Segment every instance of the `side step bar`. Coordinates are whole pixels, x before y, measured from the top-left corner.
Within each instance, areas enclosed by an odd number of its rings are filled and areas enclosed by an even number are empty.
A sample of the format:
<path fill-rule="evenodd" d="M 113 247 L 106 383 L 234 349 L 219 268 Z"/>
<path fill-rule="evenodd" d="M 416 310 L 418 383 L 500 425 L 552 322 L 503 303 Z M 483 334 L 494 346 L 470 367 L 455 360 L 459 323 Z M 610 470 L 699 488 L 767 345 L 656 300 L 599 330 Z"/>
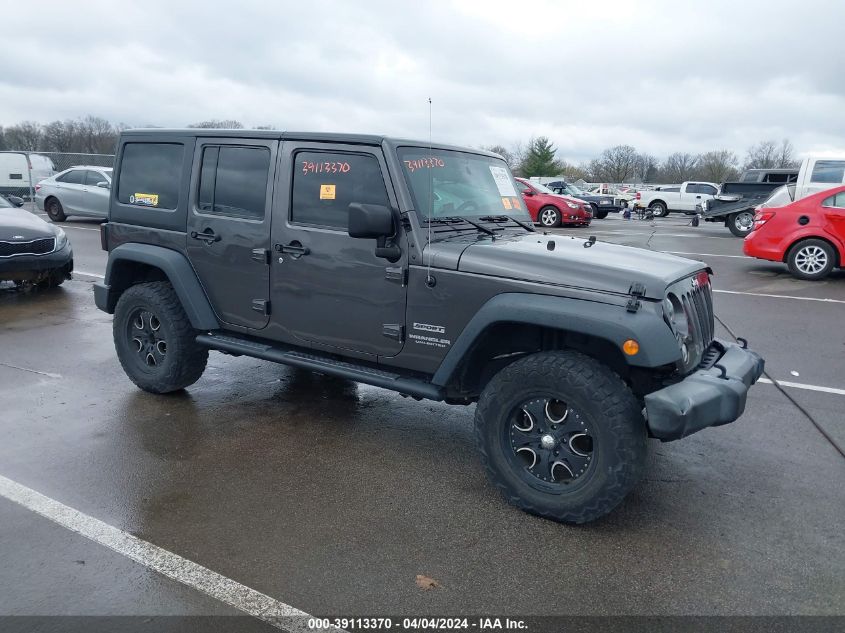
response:
<path fill-rule="evenodd" d="M 248 356 L 345 378 L 353 381 L 380 387 L 418 398 L 442 401 L 444 397 L 442 388 L 422 380 L 405 377 L 392 372 L 300 351 L 278 347 L 263 343 L 230 336 L 214 334 L 201 334 L 196 337 L 197 342 L 211 349 L 227 352 L 232 354 Z"/>

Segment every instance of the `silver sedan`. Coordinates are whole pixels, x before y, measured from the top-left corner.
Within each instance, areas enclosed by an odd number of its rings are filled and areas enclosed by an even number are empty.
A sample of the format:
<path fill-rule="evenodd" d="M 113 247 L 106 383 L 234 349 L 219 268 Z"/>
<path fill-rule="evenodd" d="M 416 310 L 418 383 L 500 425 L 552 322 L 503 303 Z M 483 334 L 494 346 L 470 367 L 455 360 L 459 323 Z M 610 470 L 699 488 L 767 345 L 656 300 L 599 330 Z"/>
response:
<path fill-rule="evenodd" d="M 107 219 L 112 175 L 112 168 L 96 166 L 75 166 L 39 182 L 36 186 L 35 201 L 38 208 L 44 210 L 54 222 L 64 221 L 67 216 L 75 215 Z"/>

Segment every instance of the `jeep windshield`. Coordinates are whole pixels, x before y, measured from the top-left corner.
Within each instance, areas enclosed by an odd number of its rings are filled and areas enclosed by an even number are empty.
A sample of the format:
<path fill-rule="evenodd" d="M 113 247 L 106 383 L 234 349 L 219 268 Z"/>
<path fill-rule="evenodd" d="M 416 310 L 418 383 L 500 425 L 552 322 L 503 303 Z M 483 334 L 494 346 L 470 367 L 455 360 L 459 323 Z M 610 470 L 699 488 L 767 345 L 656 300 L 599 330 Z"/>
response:
<path fill-rule="evenodd" d="M 398 148 L 398 155 L 415 209 L 421 221 L 444 219 L 464 219 L 475 222 L 508 216 L 522 222 L 531 223 L 508 166 L 501 159 L 464 152 L 416 147 Z"/>

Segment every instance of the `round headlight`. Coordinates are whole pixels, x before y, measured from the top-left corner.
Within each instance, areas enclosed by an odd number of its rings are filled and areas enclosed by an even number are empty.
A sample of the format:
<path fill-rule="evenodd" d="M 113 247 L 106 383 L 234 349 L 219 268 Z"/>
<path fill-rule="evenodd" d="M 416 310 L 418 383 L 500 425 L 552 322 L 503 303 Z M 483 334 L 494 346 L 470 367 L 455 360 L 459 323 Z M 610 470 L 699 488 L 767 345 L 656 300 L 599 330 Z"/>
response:
<path fill-rule="evenodd" d="M 673 293 L 669 293 L 663 302 L 664 314 L 667 322 L 670 326 L 673 332 L 682 340 L 686 339 L 689 335 L 689 324 L 686 312 L 680 299 Z"/>

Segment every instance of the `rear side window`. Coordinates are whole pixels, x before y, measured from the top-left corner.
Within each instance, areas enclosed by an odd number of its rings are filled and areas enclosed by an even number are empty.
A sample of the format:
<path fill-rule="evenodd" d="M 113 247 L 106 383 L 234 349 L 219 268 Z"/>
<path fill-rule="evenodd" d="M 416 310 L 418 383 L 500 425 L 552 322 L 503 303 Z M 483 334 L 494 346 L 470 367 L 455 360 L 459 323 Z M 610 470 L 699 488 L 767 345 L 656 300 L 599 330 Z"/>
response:
<path fill-rule="evenodd" d="M 710 195 L 716 195 L 717 191 L 715 187 L 711 185 L 701 184 L 697 186 L 699 193 Z"/>
<path fill-rule="evenodd" d="M 840 192 L 840 193 L 825 199 L 822 204 L 823 207 L 830 207 L 841 208 L 845 209 L 845 192 Z"/>
<path fill-rule="evenodd" d="M 167 143 L 127 143 L 124 147 L 118 186 L 118 201 L 122 203 L 170 210 L 177 209 L 179 198 L 179 188 L 184 148 L 183 144 Z"/>
<path fill-rule="evenodd" d="M 56 178 L 57 181 L 69 184 L 82 184 L 85 171 L 79 170 L 72 170 Z"/>
<path fill-rule="evenodd" d="M 345 230 L 348 226 L 348 206 L 352 203 L 390 205 L 379 162 L 373 155 L 312 152 L 300 152 L 295 155 L 291 210 L 291 222 Z"/>
<path fill-rule="evenodd" d="M 197 207 L 203 212 L 253 219 L 263 219 L 265 214 L 266 193 L 270 162 L 270 150 L 265 147 L 208 146 L 203 149 Z"/>
<path fill-rule="evenodd" d="M 829 160 L 817 160 L 814 166 L 811 178 L 811 182 L 826 183 L 834 183 L 838 184 L 845 181 L 845 161 Z"/>

